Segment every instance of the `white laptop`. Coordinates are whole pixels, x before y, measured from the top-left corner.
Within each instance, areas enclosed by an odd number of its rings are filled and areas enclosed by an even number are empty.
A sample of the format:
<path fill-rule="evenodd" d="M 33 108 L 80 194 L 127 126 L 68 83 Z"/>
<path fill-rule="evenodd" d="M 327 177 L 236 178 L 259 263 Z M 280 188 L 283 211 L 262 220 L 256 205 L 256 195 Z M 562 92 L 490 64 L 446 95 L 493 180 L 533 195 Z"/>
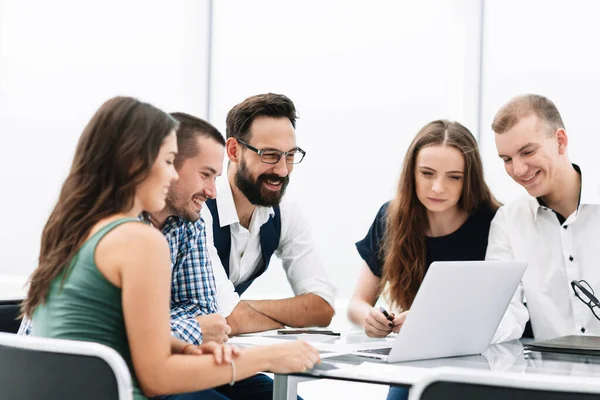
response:
<path fill-rule="evenodd" d="M 435 262 L 431 264 L 416 296 L 406 320 L 391 347 L 362 349 L 353 353 L 360 356 L 395 362 L 479 354 L 488 348 L 495 332 L 526 269 L 527 262 L 505 261 L 459 261 L 455 262 Z"/>

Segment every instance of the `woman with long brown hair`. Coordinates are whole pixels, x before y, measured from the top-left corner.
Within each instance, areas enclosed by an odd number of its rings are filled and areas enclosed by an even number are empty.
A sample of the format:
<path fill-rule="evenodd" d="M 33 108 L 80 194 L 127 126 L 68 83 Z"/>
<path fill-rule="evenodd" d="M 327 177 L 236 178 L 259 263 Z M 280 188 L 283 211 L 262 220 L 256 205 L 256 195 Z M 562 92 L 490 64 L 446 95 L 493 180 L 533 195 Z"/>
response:
<path fill-rule="evenodd" d="M 38 266 L 32 275 L 28 297 L 24 305 L 24 314 L 32 319 L 34 336 L 97 342 L 115 349 L 129 366 L 134 381 L 134 398 L 141 399 L 151 396 L 198 391 L 242 379 L 264 370 L 284 373 L 302 371 L 312 367 L 319 359 L 318 351 L 305 343 L 297 342 L 289 344 L 240 350 L 211 342 L 199 346 L 189 345 L 172 337 L 169 328 L 170 258 L 168 245 L 162 233 L 137 217 L 144 212 L 156 212 L 165 208 L 165 199 L 171 182 L 178 178 L 173 162 L 177 153 L 176 131 L 178 124 L 172 117 L 149 104 L 127 97 L 117 97 L 108 101 L 98 110 L 81 134 L 71 169 L 43 232 Z"/>
<path fill-rule="evenodd" d="M 385 337 L 390 333 L 399 331 L 430 264 L 437 261 L 484 260 L 486 251 L 488 234 L 491 221 L 499 205 L 491 193 L 484 180 L 482 164 L 476 140 L 466 127 L 456 122 L 437 120 L 426 125 L 417 133 L 406 154 L 395 198 L 381 207 L 365 238 L 356 244 L 357 250 L 364 261 L 348 312 L 349 319 L 364 328 L 369 337 Z M 398 314 L 390 312 L 388 317 L 378 308 L 373 307 L 382 293 L 386 294 L 392 310 L 398 310 Z M 400 398 L 407 393 L 400 388 L 396 394 L 392 388 L 388 398 Z"/>

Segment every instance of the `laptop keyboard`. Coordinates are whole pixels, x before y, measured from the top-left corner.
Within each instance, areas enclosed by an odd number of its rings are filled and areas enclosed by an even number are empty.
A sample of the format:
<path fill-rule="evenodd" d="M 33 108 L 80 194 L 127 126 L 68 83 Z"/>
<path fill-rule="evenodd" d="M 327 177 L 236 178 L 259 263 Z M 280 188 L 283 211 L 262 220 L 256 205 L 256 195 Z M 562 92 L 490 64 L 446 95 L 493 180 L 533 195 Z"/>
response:
<path fill-rule="evenodd" d="M 361 353 L 382 354 L 380 355 L 389 355 L 391 348 L 378 348 L 374 349 L 368 349 L 360 350 Z"/>

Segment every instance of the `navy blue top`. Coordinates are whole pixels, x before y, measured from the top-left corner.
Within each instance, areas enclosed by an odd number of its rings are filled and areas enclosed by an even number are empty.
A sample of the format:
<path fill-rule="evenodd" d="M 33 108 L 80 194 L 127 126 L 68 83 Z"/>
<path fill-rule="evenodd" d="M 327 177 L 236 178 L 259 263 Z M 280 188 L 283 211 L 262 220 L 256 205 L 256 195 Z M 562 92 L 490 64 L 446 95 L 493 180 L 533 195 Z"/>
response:
<path fill-rule="evenodd" d="M 426 260 L 425 269 L 427 270 L 430 264 L 435 261 L 451 261 L 484 260 L 488 242 L 488 235 L 491 222 L 496 212 L 487 208 L 482 208 L 469 217 L 461 227 L 449 235 L 438 237 L 426 237 Z M 367 264 L 374 275 L 381 278 L 384 261 L 384 253 L 380 251 L 383 244 L 383 237 L 386 230 L 386 216 L 389 203 L 388 201 L 379 210 L 365 238 L 355 244 L 361 257 Z"/>

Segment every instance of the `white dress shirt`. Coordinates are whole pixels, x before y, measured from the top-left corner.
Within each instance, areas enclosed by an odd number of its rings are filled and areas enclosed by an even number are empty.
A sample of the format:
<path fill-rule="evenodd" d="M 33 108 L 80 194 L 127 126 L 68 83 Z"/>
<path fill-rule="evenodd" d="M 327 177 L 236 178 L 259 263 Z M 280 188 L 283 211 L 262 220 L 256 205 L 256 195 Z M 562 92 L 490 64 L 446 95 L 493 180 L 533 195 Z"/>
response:
<path fill-rule="evenodd" d="M 225 317 L 229 316 L 240 300 L 239 296 L 235 291 L 233 284 L 228 278 L 220 260 L 217 249 L 215 247 L 213 233 L 213 222 L 211 213 L 207 206 L 203 205 L 201 212 L 201 216 L 205 222 L 206 236 L 206 243 L 212 267 L 215 283 L 217 302 L 217 312 Z"/>
<path fill-rule="evenodd" d="M 600 335 L 600 324 L 589 308 L 575 296 L 571 286 L 572 280 L 585 280 L 600 296 L 600 182 L 589 175 L 591 168 L 587 173 L 582 170 L 581 181 L 580 203 L 576 211 L 561 225 L 555 213 L 547 207 L 540 205 L 535 197 L 527 196 L 500 208 L 491 223 L 486 260 L 520 260 L 529 262 L 527 269 L 493 340 L 497 342 L 518 338 L 522 335 L 526 322 L 530 318 L 535 338 L 541 340 L 567 335 Z M 527 308 L 522 304 L 526 300 Z"/>
<path fill-rule="evenodd" d="M 275 213 L 272 207 L 257 206 L 252 215 L 249 230 L 240 224 L 228 179 L 224 177 L 217 181 L 217 207 L 221 227 L 229 225 L 231 233 L 231 244 L 228 280 L 214 243 L 212 214 L 205 205 L 202 209 L 202 217 L 205 221 L 208 247 L 216 282 L 219 313 L 228 316 L 240 300 L 233 287 L 248 280 L 262 263 L 262 257 L 260 241 L 260 228 Z M 334 288 L 326 273 L 316 245 L 312 239 L 309 227 L 297 206 L 287 195 L 283 199 L 280 205 L 281 221 L 281 233 L 279 245 L 273 254 L 280 258 L 290 284 L 295 295 L 311 293 L 318 295 L 334 307 Z"/>

